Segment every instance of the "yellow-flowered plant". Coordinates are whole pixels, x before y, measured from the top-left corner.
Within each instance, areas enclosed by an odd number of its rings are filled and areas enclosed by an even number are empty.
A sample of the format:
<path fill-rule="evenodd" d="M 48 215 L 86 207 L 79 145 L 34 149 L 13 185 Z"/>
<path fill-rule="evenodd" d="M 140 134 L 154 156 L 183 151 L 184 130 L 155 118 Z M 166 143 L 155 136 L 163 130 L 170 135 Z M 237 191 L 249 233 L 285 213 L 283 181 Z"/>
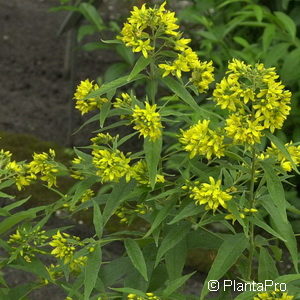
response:
<path fill-rule="evenodd" d="M 260 293 L 252 299 L 255 300 L 273 300 L 277 299 L 284 300 L 293 300 L 294 298 L 294 296 L 287 295 L 289 294 L 285 292 L 280 292 L 279 290 L 277 291 L 272 291 L 268 292 Z"/>
<path fill-rule="evenodd" d="M 160 298 L 153 293 L 146 293 L 146 297 L 142 297 L 135 294 L 131 294 L 133 293 L 129 294 L 128 293 L 127 298 L 129 300 L 129 299 L 134 300 L 159 300 L 162 298 Z"/>
<path fill-rule="evenodd" d="M 207 157 L 207 159 L 211 159 L 213 156 L 220 157 L 224 156 L 225 145 L 223 141 L 224 137 L 223 135 L 214 131 L 209 129 L 209 125 L 210 121 L 208 120 L 203 120 L 192 126 L 186 131 L 181 130 L 181 136 L 179 140 L 184 147 L 184 150 L 190 152 L 190 159 L 198 155 L 202 155 Z"/>
<path fill-rule="evenodd" d="M 121 177 L 125 177 L 128 182 L 131 177 L 130 158 L 126 157 L 124 153 L 119 150 L 95 149 L 92 153 L 93 159 L 93 163 L 97 170 L 96 173 L 101 179 L 102 182 L 111 181 L 119 181 Z"/>
<path fill-rule="evenodd" d="M 161 118 L 159 112 L 156 111 L 156 105 L 151 106 L 149 103 L 146 103 L 145 108 L 141 108 L 136 105 L 133 111 L 132 117 L 132 121 L 135 125 L 133 128 L 140 132 L 140 133 L 144 138 L 149 137 L 149 139 L 153 141 L 157 139 L 161 136 L 161 128 L 163 128 L 162 124 L 161 123 Z"/>
<path fill-rule="evenodd" d="M 207 280 L 236 277 L 246 284 L 271 279 L 277 282 L 288 281 L 288 290 L 241 295 L 255 300 L 272 299 L 292 300 L 297 298 L 298 256 L 296 236 L 289 221 L 290 215 L 298 210 L 293 190 L 284 190 L 291 177 L 288 173 L 300 166 L 300 146 L 291 142 L 284 145 L 277 136 L 277 130 L 281 129 L 291 110 L 291 94 L 281 82 L 275 69 L 267 67 L 262 63 L 251 65 L 234 57 L 230 62 L 224 76 L 214 84 L 214 64 L 207 58 L 203 60 L 191 46 L 193 42 L 180 31 L 175 14 L 167 9 L 167 2 L 150 8 L 147 4 L 134 8 L 115 41 L 119 53 L 132 50 L 133 69 L 111 82 L 104 82 L 101 87 L 88 79 L 81 81 L 75 92 L 76 107 L 83 115 L 93 111 L 94 115 L 85 122 L 84 126 L 96 121 L 93 135 L 86 134 L 89 145 L 67 151 L 74 153 L 73 160 L 66 166 L 55 161 L 55 151 L 34 153 L 31 161 L 17 162 L 9 151 L 0 150 L 0 197 L 5 200 L 0 210 L 0 234 L 4 233 L 8 240 L 1 236 L 0 245 L 8 254 L 1 261 L 1 266 L 13 263 L 22 270 L 28 271 L 36 267 L 37 285 L 55 284 L 63 287 L 67 292 L 66 299 L 126 299 L 138 300 L 189 299 L 184 285 L 193 274 L 185 274 L 185 266 L 190 257 L 190 249 L 207 249 L 210 256 L 203 259 L 212 263 Z M 28 198 L 13 202 L 13 196 L 1 191 L 15 184 L 20 190 L 40 179 L 49 189 L 57 195 L 57 200 L 47 205 L 19 211 Z M 82 239 L 64 232 L 76 222 L 73 231 L 85 222 L 94 226 L 91 232 L 84 230 Z M 294 275 L 281 277 L 282 272 L 278 263 L 285 259 L 287 251 L 291 254 L 287 260 L 292 266 Z M 56 183 L 59 175 L 72 177 L 72 187 L 58 189 Z M 199 300 L 207 299 L 208 282 L 204 282 Z M 96 12 L 87 2 L 79 6 L 85 12 Z M 42 267 L 46 255 L 57 262 Z M 11 295 L 5 284 L 0 289 L 0 295 Z M 110 249 L 118 244 L 118 252 L 111 255 Z M 65 228 L 57 220 L 64 220 Z"/>
<path fill-rule="evenodd" d="M 74 257 L 75 251 L 80 247 L 84 246 L 79 237 L 75 236 L 71 236 L 71 235 L 64 232 L 57 231 L 57 233 L 52 236 L 52 240 L 49 243 L 50 246 L 54 248 L 51 252 L 52 255 L 59 259 L 63 261 L 64 264 L 68 264 L 71 271 L 79 272 L 83 266 L 85 266 L 88 257 L 84 256 Z"/>
<path fill-rule="evenodd" d="M 9 243 L 13 250 L 13 255 L 16 259 L 20 255 L 26 262 L 31 263 L 32 259 L 36 257 L 36 254 L 43 254 L 47 253 L 41 249 L 46 245 L 46 241 L 50 238 L 45 235 L 46 231 L 39 228 L 31 228 L 21 227 L 16 230 L 17 231 L 9 236 L 8 245 Z"/>
<path fill-rule="evenodd" d="M 215 181 L 214 177 L 209 177 L 210 183 L 200 183 L 199 181 L 195 181 L 192 186 L 185 185 L 181 188 L 185 189 L 189 189 L 189 194 L 190 198 L 194 199 L 196 204 L 201 205 L 205 205 L 205 210 L 213 210 L 214 213 L 219 207 L 227 208 L 227 201 L 231 200 L 232 196 L 228 193 L 221 189 L 221 180 Z"/>
<path fill-rule="evenodd" d="M 88 95 L 99 88 L 98 84 L 95 84 L 88 79 L 84 80 L 86 81 L 81 81 L 76 90 L 74 96 L 75 101 L 76 99 L 76 103 L 75 107 L 80 111 L 82 115 L 96 109 L 100 109 L 103 104 L 104 103 L 108 102 L 108 98 L 98 97 L 93 97 L 89 98 Z"/>

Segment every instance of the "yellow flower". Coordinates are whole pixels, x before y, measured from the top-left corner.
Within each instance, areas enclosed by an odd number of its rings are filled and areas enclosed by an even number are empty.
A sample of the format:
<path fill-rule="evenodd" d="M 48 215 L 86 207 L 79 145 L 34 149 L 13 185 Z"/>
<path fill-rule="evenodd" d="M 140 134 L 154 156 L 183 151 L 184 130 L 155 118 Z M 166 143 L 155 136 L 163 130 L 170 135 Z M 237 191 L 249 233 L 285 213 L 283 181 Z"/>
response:
<path fill-rule="evenodd" d="M 159 300 L 161 299 L 157 296 L 156 296 L 152 293 L 146 293 L 146 298 L 144 297 L 139 296 L 135 294 L 128 294 L 127 297 L 128 300 L 130 299 L 131 300 Z"/>
<path fill-rule="evenodd" d="M 19 163 L 15 161 L 11 161 L 10 163 L 9 161 L 5 167 L 5 169 L 13 173 L 12 175 L 15 181 L 16 187 L 17 185 L 18 190 L 21 190 L 24 186 L 28 186 L 29 185 L 37 178 L 36 175 L 30 172 L 28 164 L 20 163 Z"/>
<path fill-rule="evenodd" d="M 121 96 L 122 97 L 116 98 L 116 100 L 113 104 L 114 107 L 117 108 L 127 108 L 131 106 L 132 100 L 132 99 L 128 93 L 122 93 Z"/>
<path fill-rule="evenodd" d="M 49 154 L 44 152 L 39 154 L 34 152 L 33 156 L 33 160 L 28 164 L 29 170 L 29 172 L 35 176 L 38 174 L 40 175 L 40 179 L 47 182 L 49 187 L 56 185 L 56 178 L 58 171 L 57 165 L 54 161 L 55 154 L 54 150 L 50 149 L 49 150 Z"/>
<path fill-rule="evenodd" d="M 81 197 L 80 201 L 83 203 L 89 201 L 95 194 L 93 190 L 89 189 L 87 189 L 83 194 Z"/>
<path fill-rule="evenodd" d="M 242 90 L 237 78 L 232 76 L 227 76 L 229 77 L 224 77 L 221 81 L 221 82 L 216 84 L 216 87 L 213 92 L 213 100 L 223 109 L 227 109 L 234 112 L 236 111 L 238 107 L 242 106 L 241 97 L 243 90 Z"/>
<path fill-rule="evenodd" d="M 101 177 L 102 182 L 114 181 L 118 182 L 120 178 L 125 176 L 126 180 L 129 181 L 131 177 L 131 171 L 129 163 L 130 163 L 130 158 L 125 157 L 124 153 L 118 150 L 113 151 L 105 149 L 103 150 L 95 149 L 92 153 L 93 159 L 93 163 L 97 169 L 96 174 Z"/>
<path fill-rule="evenodd" d="M 136 105 L 133 111 L 132 118 L 132 123 L 135 123 L 135 126 L 133 128 L 139 131 L 141 135 L 145 137 L 149 137 L 150 140 L 154 141 L 160 137 L 161 135 L 161 128 L 163 128 L 162 124 L 161 123 L 161 118 L 159 112 L 156 112 L 156 105 L 152 105 L 152 106 L 148 103 L 146 103 L 146 106 L 144 110 Z"/>
<path fill-rule="evenodd" d="M 275 290 L 277 291 L 272 291 L 261 293 L 260 293 L 252 299 L 255 300 L 293 300 L 294 298 L 294 296 L 289 296 L 288 293 L 279 291 L 280 290 Z"/>
<path fill-rule="evenodd" d="M 266 158 L 267 158 L 271 155 L 275 156 L 277 160 L 285 171 L 290 172 L 292 171 L 292 164 L 283 154 L 276 146 L 275 144 L 271 143 L 271 147 L 266 148 Z M 285 146 L 291 157 L 291 158 L 297 166 L 300 165 L 300 146 L 296 146 L 292 145 L 292 141 L 289 143 L 285 144 Z"/>
<path fill-rule="evenodd" d="M 200 62 L 200 66 L 194 69 L 192 73 L 192 78 L 191 76 L 190 80 L 198 89 L 200 93 L 204 92 L 209 89 L 209 84 L 213 82 L 214 80 L 214 76 L 213 71 L 214 73 L 214 68 L 212 64 L 212 61 L 208 62 Z"/>
<path fill-rule="evenodd" d="M 272 82 L 268 82 L 268 87 L 265 89 L 261 89 L 257 96 L 258 100 L 256 102 L 252 107 L 256 110 L 255 117 L 259 119 L 263 123 L 265 128 L 269 128 L 272 133 L 276 128 L 280 130 L 290 111 L 291 92 L 284 89 L 284 85 L 281 84 L 281 82 L 274 82 L 270 81 Z"/>
<path fill-rule="evenodd" d="M 133 52 L 142 52 L 143 55 L 146 59 L 148 56 L 148 51 L 150 51 L 154 49 L 151 45 L 150 47 L 150 39 L 148 39 L 144 41 L 142 40 L 138 40 L 138 44 L 137 46 L 133 48 Z"/>
<path fill-rule="evenodd" d="M 176 38 L 179 34 L 176 30 L 180 27 L 176 24 L 177 20 L 175 17 L 175 13 L 169 11 L 165 9 L 166 1 L 160 7 L 156 8 L 147 8 L 145 4 L 140 8 L 136 7 L 135 6 L 131 12 L 131 16 L 128 18 L 121 31 L 121 34 L 117 38 L 124 42 L 127 47 L 132 47 L 134 52 L 143 52 L 144 57 L 148 57 L 148 51 L 154 50 L 154 42 L 152 46 L 154 35 L 158 40 L 158 38 L 171 36 Z M 182 46 L 186 41 L 181 41 L 178 45 Z"/>
<path fill-rule="evenodd" d="M 76 249 L 76 248 L 80 242 L 80 238 L 75 236 L 70 236 L 70 235 L 66 233 L 62 233 L 58 230 L 56 234 L 52 236 L 52 241 L 48 244 L 54 248 L 51 252 L 51 254 L 58 258 L 63 260 L 65 265 L 73 261 L 73 255 Z"/>
<path fill-rule="evenodd" d="M 264 127 L 260 125 L 258 120 L 253 121 L 248 119 L 244 116 L 239 114 L 231 114 L 226 121 L 226 125 L 225 130 L 228 136 L 231 137 L 236 144 L 241 144 L 252 145 L 256 143 L 259 143 L 262 136 L 262 132 L 264 129 Z"/>
<path fill-rule="evenodd" d="M 166 71 L 163 74 L 163 78 L 171 73 L 173 75 L 179 77 L 177 78 L 181 78 L 182 72 L 189 72 L 194 69 L 199 68 L 201 69 L 201 65 L 198 59 L 197 55 L 190 47 L 186 47 L 182 52 L 178 54 L 177 58 L 170 64 L 169 62 L 166 64 L 159 64 L 158 67 Z"/>
<path fill-rule="evenodd" d="M 187 44 L 189 44 L 191 41 L 191 39 L 179 38 L 181 39 L 179 39 L 175 41 L 175 45 L 174 49 L 178 51 L 183 51 L 188 47 Z"/>
<path fill-rule="evenodd" d="M 207 210 L 211 210 L 215 211 L 220 206 L 224 207 L 222 208 L 227 208 L 227 206 L 226 202 L 232 199 L 232 196 L 226 192 L 222 191 L 221 188 L 221 180 L 214 181 L 216 180 L 212 177 L 209 177 L 209 179 L 210 183 L 203 183 L 198 186 L 199 182 L 195 182 L 195 186 L 189 187 L 190 191 L 190 198 L 193 198 L 198 205 L 206 204 L 205 209 Z"/>
<path fill-rule="evenodd" d="M 104 134 L 105 133 L 98 133 L 96 137 L 92 138 L 91 139 L 91 140 L 94 145 L 107 144 L 108 144 L 114 141 L 118 136 L 114 137 L 112 136 L 108 133 Z"/>
<path fill-rule="evenodd" d="M 76 106 L 74 107 L 80 111 L 82 115 L 91 111 L 95 109 L 100 109 L 103 103 L 108 102 L 108 99 L 99 97 L 89 98 L 85 99 L 88 95 L 90 93 L 96 90 L 100 87 L 87 79 L 85 81 L 81 81 L 79 85 L 77 87 L 76 91 L 74 95 L 74 99 L 76 100 Z"/>
<path fill-rule="evenodd" d="M 208 128 L 210 120 L 203 120 L 192 126 L 186 131 L 181 130 L 181 136 L 179 140 L 184 146 L 184 150 L 190 152 L 190 159 L 198 155 L 204 155 L 207 159 L 211 159 L 213 155 L 214 156 L 220 157 L 224 156 L 224 152 L 225 146 L 223 143 L 224 136 L 219 134 L 212 130 Z"/>

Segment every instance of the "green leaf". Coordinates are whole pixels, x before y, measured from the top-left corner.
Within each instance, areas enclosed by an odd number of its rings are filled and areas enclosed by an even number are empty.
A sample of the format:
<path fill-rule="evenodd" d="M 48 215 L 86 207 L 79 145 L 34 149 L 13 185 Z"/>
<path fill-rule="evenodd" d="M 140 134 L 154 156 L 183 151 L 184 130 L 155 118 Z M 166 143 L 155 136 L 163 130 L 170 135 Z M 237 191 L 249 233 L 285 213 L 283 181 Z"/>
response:
<path fill-rule="evenodd" d="M 126 251 L 134 267 L 136 268 L 146 281 L 148 281 L 147 270 L 147 268 L 145 260 L 142 252 L 138 244 L 135 240 L 129 239 L 125 239 L 124 243 L 125 245 Z"/>
<path fill-rule="evenodd" d="M 97 28 L 93 25 L 83 25 L 79 27 L 77 35 L 77 41 L 80 42 L 81 42 L 83 38 L 87 35 L 89 35 L 94 34 L 97 30 Z"/>
<path fill-rule="evenodd" d="M 258 5 L 253 5 L 252 8 L 253 6 L 254 13 L 256 18 L 258 22 L 261 22 L 263 19 L 264 12 L 262 6 Z"/>
<path fill-rule="evenodd" d="M 115 63 L 110 65 L 105 72 L 104 76 L 104 80 L 105 82 L 109 82 L 114 80 L 122 76 L 127 73 L 128 68 L 128 64 L 124 63 L 125 62 L 121 62 L 119 63 Z"/>
<path fill-rule="evenodd" d="M 248 241 L 244 234 L 236 234 L 229 237 L 225 239 L 223 243 L 219 249 L 216 257 L 206 279 L 200 296 L 200 300 L 204 300 L 209 291 L 208 288 L 208 282 L 211 280 L 219 280 L 235 263 L 242 254 L 245 249 L 246 249 L 248 245 Z"/>
<path fill-rule="evenodd" d="M 35 258 L 29 263 L 25 262 L 24 260 L 20 261 L 19 261 L 17 265 L 13 264 L 10 264 L 9 266 L 15 269 L 22 270 L 36 275 L 39 277 L 41 277 L 50 280 L 50 277 L 48 272 L 44 264 L 39 259 Z"/>
<path fill-rule="evenodd" d="M 288 32 L 292 39 L 293 40 L 295 39 L 296 35 L 296 26 L 293 20 L 286 14 L 278 11 L 274 13 L 276 17 L 277 17 L 284 29 Z"/>
<path fill-rule="evenodd" d="M 0 183 L 0 190 L 1 190 L 14 184 L 14 180 L 10 179 L 8 180 L 6 180 Z"/>
<path fill-rule="evenodd" d="M 154 141 L 152 141 L 148 138 L 145 138 L 144 143 L 145 159 L 146 159 L 149 176 L 150 184 L 152 188 L 153 189 L 155 185 L 156 181 L 158 164 L 160 160 L 161 155 L 162 143 L 162 137 L 160 137 Z"/>
<path fill-rule="evenodd" d="M 5 209 L 5 210 L 9 211 L 15 208 L 19 207 L 28 201 L 30 197 L 25 198 L 27 199 L 23 199 L 10 204 L 4 207 Z"/>
<path fill-rule="evenodd" d="M 117 52 L 123 59 L 125 61 L 131 66 L 133 66 L 135 60 L 134 55 L 132 51 L 132 50 L 127 47 L 122 43 L 121 44 L 116 46 L 116 50 Z"/>
<path fill-rule="evenodd" d="M 129 75 L 127 80 L 129 81 L 131 80 L 138 74 L 147 67 L 150 63 L 152 59 L 150 57 L 146 58 L 144 56 L 140 56 L 133 68 L 130 74 Z"/>
<path fill-rule="evenodd" d="M 270 227 L 268 224 L 261 220 L 256 217 L 251 218 L 250 219 L 253 223 L 253 224 L 263 229 L 267 232 L 271 234 L 272 236 L 276 237 L 284 242 L 288 242 L 283 237 Z"/>
<path fill-rule="evenodd" d="M 101 108 L 100 113 L 100 128 L 103 128 L 104 124 L 105 121 L 110 111 L 111 105 L 111 101 L 107 101 L 109 102 L 104 103 Z"/>
<path fill-rule="evenodd" d="M 274 144 L 286 159 L 290 162 L 291 162 L 293 169 L 299 174 L 300 174 L 296 165 L 286 147 L 279 138 L 278 138 L 269 132 L 266 132 L 266 135 L 270 141 Z M 300 56 L 300 51 L 299 54 Z"/>
<path fill-rule="evenodd" d="M 185 102 L 192 108 L 197 112 L 206 117 L 210 115 L 215 117 L 219 119 L 221 118 L 222 119 L 219 115 L 212 112 L 204 109 L 200 107 L 199 106 L 191 95 L 187 90 L 181 83 L 174 79 L 169 76 L 168 77 L 162 78 L 162 82 L 167 85 L 167 87 L 171 90 L 180 98 Z"/>
<path fill-rule="evenodd" d="M 98 12 L 94 6 L 86 2 L 80 4 L 79 8 L 81 12 L 88 21 L 96 26 L 99 31 L 101 31 L 106 28 L 105 27 L 103 21 Z"/>
<path fill-rule="evenodd" d="M 270 195 L 259 198 L 263 206 L 267 211 L 271 217 L 274 224 L 275 229 L 280 235 L 284 237 L 286 241 L 285 244 L 289 251 L 291 255 L 291 256 L 296 272 L 298 272 L 298 258 L 297 243 L 292 227 L 290 223 L 287 219 L 286 215 L 283 216 L 283 212 L 281 207 L 277 207 L 273 201 L 271 200 Z"/>
<path fill-rule="evenodd" d="M 176 224 L 172 226 L 170 226 L 170 230 L 162 241 L 162 242 L 158 250 L 155 263 L 155 267 L 158 265 L 161 259 L 167 251 L 171 249 L 175 246 L 181 241 L 183 240 L 190 230 L 190 223 L 182 223 L 180 224 Z"/>
<path fill-rule="evenodd" d="M 259 282 L 263 282 L 265 280 L 272 280 L 278 277 L 279 276 L 278 271 L 276 267 L 276 265 L 272 257 L 269 253 L 268 250 L 261 246 L 260 251 L 259 257 L 258 276 L 258 280 Z"/>
<path fill-rule="evenodd" d="M 287 55 L 288 51 L 289 46 L 290 48 L 290 43 L 280 43 L 275 45 L 265 53 L 264 58 L 266 66 L 270 67 L 277 64 L 279 60 L 283 58 Z"/>
<path fill-rule="evenodd" d="M 297 78 L 299 78 L 300 74 L 300 49 L 298 48 L 288 53 L 285 57 L 283 65 L 280 73 L 283 78 L 284 78 L 284 82 L 291 84 L 292 83 L 297 82 Z"/>
<path fill-rule="evenodd" d="M 84 300 L 88 300 L 91 298 L 89 298 L 95 286 L 102 261 L 102 255 L 101 248 L 99 244 L 97 244 L 94 251 L 88 256 L 88 260 L 85 267 L 84 284 Z"/>
<path fill-rule="evenodd" d="M 117 281 L 124 277 L 128 270 L 131 264 L 129 258 L 127 257 L 120 257 L 118 258 L 113 260 L 108 263 L 103 265 L 100 270 L 99 276 L 102 280 L 105 286 L 110 286 L 114 285 Z M 118 270 L 118 272 L 115 271 Z"/>
<path fill-rule="evenodd" d="M 31 291 L 39 287 L 41 285 L 38 283 L 29 282 L 29 283 L 24 284 L 16 286 L 15 286 L 9 290 L 9 292 L 5 298 L 3 299 L 12 300 L 17 300 L 15 299 L 21 300 L 25 300 L 28 298 L 25 298 Z"/>
<path fill-rule="evenodd" d="M 200 230 L 190 232 L 187 236 L 187 241 L 188 249 L 198 248 L 209 249 L 219 249 L 222 244 L 224 239 L 223 238 L 220 234 L 215 233 L 205 230 L 200 229 Z"/>
<path fill-rule="evenodd" d="M 0 235 L 4 233 L 10 229 L 17 224 L 25 220 L 26 219 L 32 219 L 36 217 L 36 216 L 35 212 L 31 211 L 22 211 L 20 212 L 15 214 L 4 219 L 0 224 Z"/>
<path fill-rule="evenodd" d="M 102 49 L 107 49 L 109 48 L 105 45 L 101 44 L 98 42 L 90 42 L 88 43 L 87 43 L 81 46 L 81 49 L 84 51 L 90 52 L 91 51 Z"/>
<path fill-rule="evenodd" d="M 134 294 L 138 296 L 146 298 L 147 296 L 146 294 L 139 290 L 131 288 L 109 288 L 112 290 L 128 294 Z"/>
<path fill-rule="evenodd" d="M 192 202 L 185 206 L 184 206 L 168 224 L 169 225 L 171 225 L 185 218 L 196 215 L 204 211 L 204 210 L 203 206 L 196 206 L 194 202 Z"/>
<path fill-rule="evenodd" d="M 99 89 L 92 92 L 86 97 L 87 99 L 99 96 L 103 96 L 102 95 L 107 93 L 112 90 L 128 84 L 130 83 L 138 80 L 144 78 L 144 75 L 140 74 L 139 73 L 136 77 L 129 81 L 128 80 L 128 76 L 124 76 L 117 79 L 111 82 L 103 84 Z"/>
<path fill-rule="evenodd" d="M 263 50 L 265 52 L 269 49 L 271 42 L 272 42 L 275 35 L 275 31 L 276 27 L 272 24 L 268 24 L 265 28 L 264 32 L 262 36 Z"/>
<path fill-rule="evenodd" d="M 174 194 L 171 198 L 172 199 L 168 201 L 165 207 L 158 211 L 152 224 L 149 230 L 145 235 L 144 238 L 145 238 L 151 235 L 155 229 L 159 226 L 168 215 L 169 211 L 173 208 L 174 203 L 177 201 L 177 196 L 176 198 Z"/>
<path fill-rule="evenodd" d="M 187 248 L 187 242 L 186 237 L 183 239 L 172 248 L 165 253 L 165 261 L 169 279 L 173 280 L 180 277 L 182 273 L 184 266 L 186 262 Z"/>
<path fill-rule="evenodd" d="M 94 201 L 93 202 L 93 222 L 95 230 L 96 233 L 99 239 L 101 239 L 103 230 L 103 220 L 99 205 Z"/>
<path fill-rule="evenodd" d="M 167 287 L 163 292 L 163 297 L 168 297 L 185 283 L 192 275 L 196 273 L 196 270 L 195 272 L 185 275 L 179 278 L 173 280 L 167 281 Z"/>
<path fill-rule="evenodd" d="M 126 183 L 124 179 L 121 179 L 121 180 L 118 184 L 114 185 L 114 187 L 112 193 L 110 194 L 105 206 L 103 213 L 103 226 L 104 226 L 122 202 L 123 202 L 133 189 L 135 185 L 132 181 L 128 183 Z"/>
<path fill-rule="evenodd" d="M 284 190 L 280 179 L 275 173 L 275 172 L 271 164 L 266 161 L 261 161 L 260 163 L 264 171 L 267 183 L 267 187 L 271 198 L 275 205 L 278 207 L 280 215 L 281 215 L 282 219 L 287 220 L 286 213 L 286 202 Z"/>

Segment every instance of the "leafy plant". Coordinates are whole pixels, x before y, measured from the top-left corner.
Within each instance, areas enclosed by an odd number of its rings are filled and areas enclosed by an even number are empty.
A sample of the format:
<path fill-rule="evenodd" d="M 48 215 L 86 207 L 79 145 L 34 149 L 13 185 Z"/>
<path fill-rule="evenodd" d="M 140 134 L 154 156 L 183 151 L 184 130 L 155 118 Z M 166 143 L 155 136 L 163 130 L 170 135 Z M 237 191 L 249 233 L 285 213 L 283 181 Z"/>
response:
<path fill-rule="evenodd" d="M 40 179 L 61 197 L 56 203 L 11 215 L 10 211 L 21 206 L 22 202 L 10 204 L 1 210 L 4 219 L 0 227 L 0 233 L 9 237 L 1 239 L 1 246 L 7 254 L 0 264 L 4 267 L 12 267 L 36 274 L 40 281 L 11 289 L 5 286 L 0 291 L 7 299 L 22 299 L 33 289 L 52 283 L 64 289 L 68 299 L 173 299 L 207 299 L 210 280 L 237 279 L 246 282 L 271 280 L 275 283 L 287 284 L 288 291 L 278 291 L 275 286 L 268 286 L 266 290 L 244 291 L 234 299 L 299 299 L 298 251 L 296 237 L 288 218 L 287 209 L 297 211 L 285 196 L 285 187 L 300 162 L 300 146 L 291 143 L 284 145 L 273 133 L 281 129 L 291 110 L 291 93 L 280 81 L 275 69 L 266 67 L 261 63 L 249 64 L 235 58 L 229 61 L 226 73 L 211 92 L 211 98 L 205 96 L 214 80 L 213 62 L 200 60 L 180 31 L 174 13 L 166 9 L 166 2 L 159 6 L 134 8 L 116 40 L 105 43 L 122 43 L 138 55 L 130 73 L 101 85 L 87 79 L 79 84 L 75 93 L 76 107 L 82 114 L 97 111 L 83 126 L 98 121 L 99 127 L 89 146 L 74 150 L 76 155 L 70 168 L 55 162 L 55 152 L 35 154 L 29 163 L 12 161 L 9 153 L 2 151 L 1 166 L 1 189 L 15 183 L 20 189 Z M 184 268 L 189 249 L 202 248 L 216 250 L 216 255 L 199 296 L 188 294 L 182 288 L 195 272 L 186 274 Z M 82 238 L 67 232 L 68 228 L 43 229 L 56 210 L 68 211 L 72 214 L 81 212 L 91 209 L 94 231 L 91 236 Z M 56 188 L 56 177 L 67 172 L 78 181 L 65 195 Z M 109 260 L 105 255 L 107 245 L 120 241 L 124 246 L 122 255 Z M 292 265 L 291 274 L 282 274 L 277 263 L 282 260 L 282 250 Z M 118 221 L 127 228 L 110 233 L 107 229 L 109 223 Z M 131 132 L 123 136 L 113 134 L 112 130 L 120 131 L 123 126 L 130 128 Z M 130 140 L 137 146 L 133 152 L 125 153 L 126 145 Z M 46 254 L 56 262 L 46 267 L 42 258 Z M 232 299 L 231 290 L 219 292 L 222 299 Z M 115 122 L 106 122 L 111 117 Z"/>

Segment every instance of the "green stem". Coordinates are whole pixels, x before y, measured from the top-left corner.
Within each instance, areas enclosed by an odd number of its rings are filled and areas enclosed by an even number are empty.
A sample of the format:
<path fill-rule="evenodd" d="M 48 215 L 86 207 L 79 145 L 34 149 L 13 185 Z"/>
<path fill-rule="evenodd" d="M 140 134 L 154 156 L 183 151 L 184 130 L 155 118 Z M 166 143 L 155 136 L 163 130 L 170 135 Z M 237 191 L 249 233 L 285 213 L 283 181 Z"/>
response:
<path fill-rule="evenodd" d="M 252 156 L 251 175 L 250 181 L 249 196 L 250 208 L 254 207 L 255 195 L 254 189 L 255 177 L 255 173 L 256 169 L 255 168 L 256 158 L 256 154 L 255 147 L 253 147 Z M 249 252 L 248 261 L 248 270 L 247 279 L 251 281 L 252 273 L 252 265 L 255 247 L 254 240 L 254 224 L 252 223 L 251 222 L 249 230 L 250 242 Z"/>

